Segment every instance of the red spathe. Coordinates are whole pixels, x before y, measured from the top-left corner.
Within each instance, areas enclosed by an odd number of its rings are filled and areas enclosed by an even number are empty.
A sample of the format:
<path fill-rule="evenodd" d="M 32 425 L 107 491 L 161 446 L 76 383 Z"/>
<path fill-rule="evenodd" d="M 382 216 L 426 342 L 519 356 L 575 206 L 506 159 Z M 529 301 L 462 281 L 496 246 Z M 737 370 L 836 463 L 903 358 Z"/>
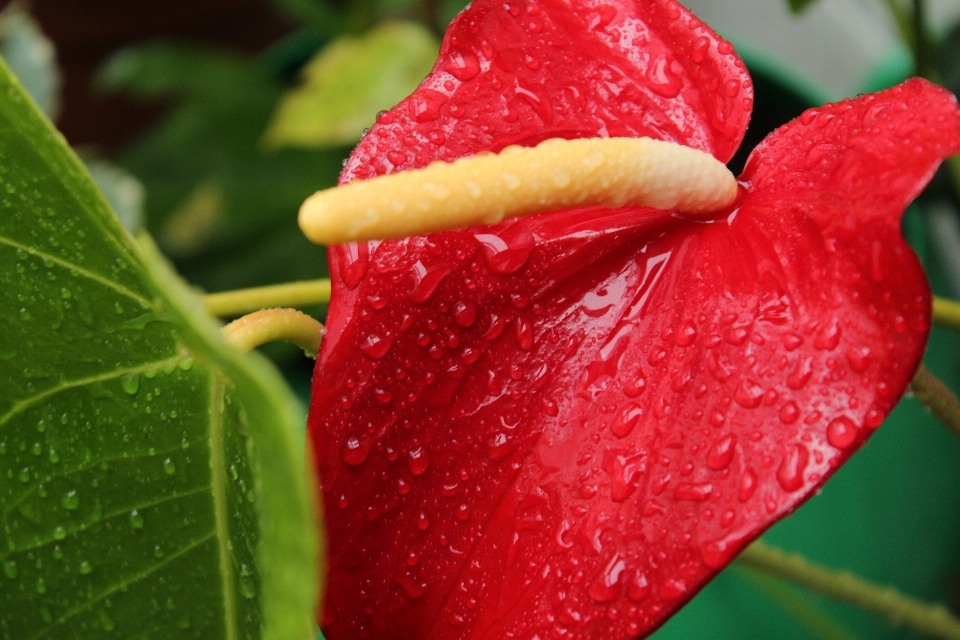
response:
<path fill-rule="evenodd" d="M 752 539 L 804 501 L 879 425 L 903 392 L 922 354 L 929 328 L 930 298 L 922 268 L 899 234 L 900 216 L 944 157 L 960 149 L 960 115 L 951 94 L 916 79 L 892 90 L 808 112 L 765 139 L 747 162 L 737 203 L 712 223 L 694 223 L 664 211 L 634 208 L 563 211 L 486 227 L 393 241 L 331 247 L 333 299 L 314 384 L 309 426 L 323 487 L 330 546 L 327 609 L 321 620 L 328 639 L 542 638 L 623 639 L 649 634 Z M 412 96 L 380 118 L 355 151 L 343 174 L 343 182 L 553 137 L 646 136 L 687 144 L 728 160 L 742 139 L 751 106 L 751 81 L 728 45 L 673 1 L 492 3 L 474 2 L 450 26 L 435 70 Z"/>

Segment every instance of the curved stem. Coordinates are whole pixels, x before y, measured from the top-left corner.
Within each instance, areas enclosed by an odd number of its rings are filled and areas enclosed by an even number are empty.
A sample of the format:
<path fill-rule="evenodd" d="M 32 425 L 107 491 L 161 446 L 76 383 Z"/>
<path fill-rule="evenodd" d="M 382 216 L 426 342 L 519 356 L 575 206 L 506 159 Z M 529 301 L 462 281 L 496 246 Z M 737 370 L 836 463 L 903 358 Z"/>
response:
<path fill-rule="evenodd" d="M 960 303 L 947 299 L 939 297 L 933 297 L 933 311 L 932 315 L 934 323 L 956 330 L 960 331 Z"/>
<path fill-rule="evenodd" d="M 324 326 L 312 317 L 294 309 L 265 309 L 242 317 L 223 327 L 224 336 L 228 342 L 243 350 L 249 350 L 268 342 L 282 340 L 291 342 L 301 347 L 311 358 L 316 358 L 319 351 Z"/>
<path fill-rule="evenodd" d="M 832 570 L 813 563 L 798 555 L 784 552 L 761 541 L 755 541 L 739 557 L 737 562 L 744 566 L 789 580 L 839 601 L 851 604 L 885 617 L 895 624 L 901 624 L 935 637 L 953 640 L 960 640 L 960 620 L 951 615 L 945 606 L 938 604 L 930 604 L 905 596 L 891 587 L 875 584 L 846 572 Z"/>
<path fill-rule="evenodd" d="M 911 387 L 916 397 L 946 426 L 956 435 L 960 438 L 960 401 L 950 389 L 924 366 L 920 365 L 911 383 Z"/>
<path fill-rule="evenodd" d="M 212 315 L 223 317 L 235 316 L 270 307 L 304 307 L 330 302 L 331 288 L 330 279 L 311 280 L 210 294 L 204 296 L 204 302 L 207 309 Z"/>

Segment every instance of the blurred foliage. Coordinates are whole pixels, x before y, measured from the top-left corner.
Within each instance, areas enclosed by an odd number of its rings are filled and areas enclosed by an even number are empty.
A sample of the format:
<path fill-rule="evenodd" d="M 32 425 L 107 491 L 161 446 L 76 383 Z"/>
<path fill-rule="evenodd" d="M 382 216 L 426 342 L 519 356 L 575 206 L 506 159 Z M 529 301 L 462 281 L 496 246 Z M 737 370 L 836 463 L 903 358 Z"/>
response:
<path fill-rule="evenodd" d="M 947 33 L 940 43 L 935 57 L 936 65 L 942 85 L 949 89 L 955 94 L 960 95 L 960 22 L 957 22 Z"/>
<path fill-rule="evenodd" d="M 818 0 L 788 0 L 788 5 L 790 9 L 793 13 L 798 14 L 802 12 L 807 9 Z"/>
<path fill-rule="evenodd" d="M 44 114 L 51 119 L 56 119 L 60 106 L 59 95 L 61 80 L 55 57 L 54 47 L 41 31 L 39 26 L 20 4 L 15 4 L 0 14 L 0 53 L 12 71 L 20 80 L 24 88 Z"/>
<path fill-rule="evenodd" d="M 176 105 L 164 119 L 117 159 L 119 164 L 138 176 L 147 189 L 147 226 L 187 280 L 211 291 L 321 277 L 326 274 L 324 251 L 305 240 L 295 221 L 300 204 L 310 193 L 333 185 L 349 149 L 337 148 L 321 151 L 285 150 L 274 153 L 266 151 L 259 142 L 282 90 L 282 84 L 270 74 L 262 60 L 188 44 L 154 43 L 120 52 L 102 69 L 100 85 L 110 91 L 122 91 L 145 100 L 174 99 Z"/>
<path fill-rule="evenodd" d="M 269 148 L 290 147 L 321 147 L 356 143 L 379 111 L 392 107 L 412 92 L 430 71 L 437 57 L 439 43 L 429 31 L 419 24 L 408 22 L 386 22 L 359 38 L 346 37 L 335 40 L 317 54 L 303 69 L 303 85 L 285 94 L 279 104 L 264 139 Z"/>

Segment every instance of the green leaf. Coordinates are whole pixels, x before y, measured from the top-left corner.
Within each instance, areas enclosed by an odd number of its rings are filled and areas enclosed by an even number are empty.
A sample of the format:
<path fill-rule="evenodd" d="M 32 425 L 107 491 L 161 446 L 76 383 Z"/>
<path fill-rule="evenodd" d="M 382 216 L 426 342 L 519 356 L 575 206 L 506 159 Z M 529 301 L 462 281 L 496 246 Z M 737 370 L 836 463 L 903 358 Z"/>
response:
<path fill-rule="evenodd" d="M 312 612 L 316 597 L 317 541 L 312 496 L 305 479 L 301 410 L 291 393 L 262 357 L 241 354 L 224 343 L 217 327 L 144 236 L 138 245 L 131 241 L 77 159 L 0 62 L 0 356 L 4 371 L 0 384 L 0 639 L 172 638 L 301 640 L 313 631 Z"/>
<path fill-rule="evenodd" d="M 806 10 L 818 0 L 788 0 L 788 4 L 790 9 L 792 13 L 796 14 L 800 14 Z"/>
<path fill-rule="evenodd" d="M 285 146 L 306 147 L 353 144 L 361 137 L 364 128 L 371 126 L 378 112 L 391 107 L 411 93 L 430 71 L 436 58 L 439 45 L 433 35 L 423 27 L 414 23 L 395 22 L 383 24 L 360 38 L 342 38 L 333 42 L 319 53 L 304 69 L 304 85 L 283 96 L 265 137 L 265 142 L 272 148 Z"/>
<path fill-rule="evenodd" d="M 175 98 L 178 104 L 160 124 L 116 160 L 141 181 L 146 189 L 146 226 L 186 279 L 211 291 L 322 277 L 326 274 L 325 250 L 309 243 L 297 229 L 296 215 L 303 200 L 317 190 L 335 185 L 347 149 L 294 150 L 266 153 L 259 140 L 283 89 L 260 60 L 200 47 L 171 44 L 154 44 L 121 52 L 101 71 L 102 86 L 146 99 Z M 279 236 L 291 252 L 267 263 Z"/>
<path fill-rule="evenodd" d="M 102 193 L 123 227 L 129 232 L 134 233 L 139 230 L 143 223 L 143 214 L 145 194 L 142 184 L 127 171 L 107 161 L 98 158 L 82 157 L 85 166 L 94 182 Z"/>

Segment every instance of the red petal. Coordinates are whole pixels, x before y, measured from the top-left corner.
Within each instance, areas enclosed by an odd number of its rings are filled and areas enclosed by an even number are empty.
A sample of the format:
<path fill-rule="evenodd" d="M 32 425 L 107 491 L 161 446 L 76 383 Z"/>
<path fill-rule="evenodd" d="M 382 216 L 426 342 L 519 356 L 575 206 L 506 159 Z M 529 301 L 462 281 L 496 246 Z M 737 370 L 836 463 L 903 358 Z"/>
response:
<path fill-rule="evenodd" d="M 960 148 L 960 116 L 953 101 L 926 83 L 913 82 L 893 91 L 822 109 L 837 118 L 824 128 L 794 122 L 764 142 L 744 176 L 749 180 L 734 215 L 713 224 L 694 224 L 650 210 L 561 212 L 491 227 L 368 246 L 333 263 L 337 296 L 316 379 L 309 423 L 327 506 L 331 563 L 324 631 L 331 640 L 360 637 L 410 639 L 548 637 L 625 639 L 650 632 L 687 600 L 745 544 L 808 497 L 875 429 L 898 400 L 922 353 L 929 325 L 930 299 L 922 269 L 897 232 L 900 210 L 945 154 Z M 881 203 L 859 177 L 871 166 L 885 186 Z M 835 144 L 833 154 L 804 170 L 805 151 Z M 924 109 L 922 116 L 900 108 L 902 103 Z M 861 135 L 877 120 L 880 134 Z"/>
<path fill-rule="evenodd" d="M 673 0 L 615 0 L 600 2 L 593 0 L 476 0 L 454 20 L 446 34 L 436 66 L 420 88 L 390 112 L 382 116 L 354 152 L 341 180 L 345 181 L 423 166 L 436 159 L 449 160 L 483 150 L 497 151 L 510 144 L 532 145 L 548 137 L 644 136 L 677 142 L 706 151 L 727 162 L 740 144 L 752 109 L 753 87 L 744 66 L 730 46 Z"/>

